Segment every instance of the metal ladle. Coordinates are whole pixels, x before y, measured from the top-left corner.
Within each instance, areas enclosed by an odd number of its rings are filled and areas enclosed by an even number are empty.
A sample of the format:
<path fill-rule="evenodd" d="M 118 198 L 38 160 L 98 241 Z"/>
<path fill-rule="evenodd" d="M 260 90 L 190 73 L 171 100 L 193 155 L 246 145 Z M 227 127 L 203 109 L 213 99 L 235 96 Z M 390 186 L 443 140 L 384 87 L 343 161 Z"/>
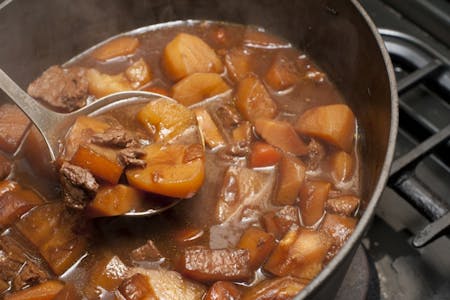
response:
<path fill-rule="evenodd" d="M 118 108 L 136 104 L 144 104 L 162 98 L 164 98 L 175 102 L 175 100 L 159 94 L 141 91 L 131 91 L 115 93 L 101 98 L 86 106 L 70 113 L 59 113 L 48 109 L 40 104 L 19 87 L 1 68 L 0 70 L 0 87 L 11 99 L 28 117 L 40 132 L 49 150 L 49 152 L 52 162 L 56 159 L 60 152 L 62 146 L 61 142 L 75 121 L 77 117 L 98 115 Z M 129 212 L 123 215 L 130 216 L 150 216 L 164 211 L 178 203 L 180 199 L 174 199 L 169 205 L 143 211 L 133 212 Z"/>

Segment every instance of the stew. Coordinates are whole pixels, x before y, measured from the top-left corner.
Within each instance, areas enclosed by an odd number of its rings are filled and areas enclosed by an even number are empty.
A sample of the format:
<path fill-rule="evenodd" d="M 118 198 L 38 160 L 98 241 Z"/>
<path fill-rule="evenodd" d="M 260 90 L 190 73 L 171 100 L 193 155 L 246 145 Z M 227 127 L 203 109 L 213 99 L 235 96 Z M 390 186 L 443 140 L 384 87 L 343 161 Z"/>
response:
<path fill-rule="evenodd" d="M 29 85 L 28 93 L 43 104 L 57 111 L 70 112 L 108 94 L 128 90 L 145 90 L 172 97 L 175 101 L 162 98 L 144 105 L 136 105 L 97 116 L 79 117 L 63 141 L 63 150 L 56 162 L 59 176 L 51 176 L 40 156 L 43 150 L 40 137 L 27 118 L 13 105 L 3 103 L 0 107 L 0 259 L 0 296 L 10 300 L 35 299 L 290 299 L 305 287 L 336 254 L 355 228 L 359 214 L 360 200 L 357 121 L 351 109 L 330 79 L 307 55 L 286 41 L 259 28 L 214 22 L 185 21 L 149 27 L 114 37 L 81 54 L 63 65 L 51 66 Z M 127 212 L 144 210 L 159 203 L 169 203 L 181 199 L 179 204 L 159 215 L 148 218 L 116 217 Z"/>

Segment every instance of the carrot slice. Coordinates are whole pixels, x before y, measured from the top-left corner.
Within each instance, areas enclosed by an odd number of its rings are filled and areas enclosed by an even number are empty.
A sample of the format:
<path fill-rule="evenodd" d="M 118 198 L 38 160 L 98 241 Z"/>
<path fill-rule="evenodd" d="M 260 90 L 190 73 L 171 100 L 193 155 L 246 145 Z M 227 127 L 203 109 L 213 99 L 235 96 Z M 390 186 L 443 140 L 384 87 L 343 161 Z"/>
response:
<path fill-rule="evenodd" d="M 274 147 L 266 143 L 262 142 L 256 142 L 252 144 L 251 148 L 250 163 L 250 167 L 262 167 L 269 166 L 277 164 L 280 160 L 282 156 L 280 152 Z"/>

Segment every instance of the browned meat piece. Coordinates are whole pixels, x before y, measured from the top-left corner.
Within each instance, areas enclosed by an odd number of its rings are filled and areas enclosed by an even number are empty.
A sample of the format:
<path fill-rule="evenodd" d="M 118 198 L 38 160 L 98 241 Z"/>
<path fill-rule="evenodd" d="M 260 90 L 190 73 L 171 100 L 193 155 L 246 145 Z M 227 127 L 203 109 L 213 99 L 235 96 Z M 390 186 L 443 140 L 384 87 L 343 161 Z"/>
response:
<path fill-rule="evenodd" d="M 23 246 L 19 245 L 11 236 L 2 236 L 0 239 L 0 279 L 6 282 L 11 281 L 12 283 L 13 290 L 19 290 L 27 286 L 43 282 L 50 278 L 49 274 L 43 267 L 38 265 L 30 259 L 29 253 L 26 252 Z"/>
<path fill-rule="evenodd" d="M 101 145 L 111 147 L 125 148 L 128 147 L 134 147 L 138 144 L 133 134 L 123 128 L 117 127 L 113 127 L 106 129 L 106 131 L 101 133 L 97 133 L 92 136 L 91 142 Z"/>
<path fill-rule="evenodd" d="M 123 281 L 119 288 L 120 293 L 128 300 L 156 299 L 155 294 L 146 277 L 147 276 L 137 273 L 129 278 Z"/>
<path fill-rule="evenodd" d="M 0 106 L 0 150 L 9 153 L 13 153 L 18 147 L 28 128 L 30 124 L 30 120 L 26 116 L 17 106 L 9 104 L 4 104 Z"/>
<path fill-rule="evenodd" d="M 250 152 L 251 151 L 249 146 L 248 143 L 240 141 L 242 142 L 240 142 L 229 144 L 219 150 L 218 153 L 219 157 L 227 161 L 233 161 L 245 158 Z"/>
<path fill-rule="evenodd" d="M 214 283 L 208 291 L 203 300 L 236 300 L 240 299 L 241 295 L 241 292 L 236 285 L 230 282 L 224 281 L 219 281 L 215 283 Z"/>
<path fill-rule="evenodd" d="M 335 198 L 328 199 L 326 203 L 326 210 L 329 212 L 337 214 L 341 214 L 347 216 L 352 216 L 358 207 L 360 202 L 358 197 L 353 196 L 349 195 L 344 195 L 346 196 L 342 196 Z"/>
<path fill-rule="evenodd" d="M 299 211 L 297 207 L 293 206 L 285 206 L 277 211 L 273 211 L 269 212 L 263 216 L 263 221 L 265 228 L 268 232 L 273 234 L 277 239 L 281 239 L 290 229 L 294 225 L 300 225 L 299 218 Z"/>
<path fill-rule="evenodd" d="M 152 240 L 148 240 L 144 245 L 140 247 L 133 250 L 130 255 L 132 260 L 137 261 L 157 261 L 162 259 L 163 257 L 155 245 Z"/>
<path fill-rule="evenodd" d="M 231 127 L 237 125 L 242 119 L 240 115 L 235 108 L 229 105 L 225 104 L 219 106 L 216 110 L 216 114 L 217 116 L 221 121 L 225 128 L 226 127 Z"/>
<path fill-rule="evenodd" d="M 314 139 L 311 139 L 311 140 L 307 147 L 308 149 L 307 158 L 306 162 L 308 171 L 309 170 L 314 170 L 318 168 L 321 161 L 322 161 L 326 154 L 326 150 L 325 150 L 324 146 Z"/>
<path fill-rule="evenodd" d="M 62 186 L 64 199 L 65 204 L 69 207 L 77 209 L 82 209 L 86 206 L 87 202 L 91 200 L 95 195 L 99 187 L 99 186 L 94 177 L 89 171 L 80 167 L 64 162 L 60 170 L 60 181 Z"/>
<path fill-rule="evenodd" d="M 145 151 L 139 148 L 135 148 L 131 147 L 130 148 L 126 148 L 120 151 L 119 152 L 117 157 L 118 157 L 120 163 L 125 167 L 136 167 L 143 168 L 147 165 L 146 161 L 141 158 L 145 157 L 146 153 Z"/>
<path fill-rule="evenodd" d="M 232 281 L 245 281 L 250 279 L 253 274 L 249 266 L 250 256 L 248 250 L 240 249 L 216 249 L 212 250 L 202 246 L 193 246 L 185 249 L 179 262 L 179 269 L 181 273 L 198 281 L 205 282 L 212 282 L 221 280 Z"/>
<path fill-rule="evenodd" d="M 10 174 L 11 170 L 11 163 L 8 158 L 7 158 L 2 154 L 0 152 L 0 180 L 2 180 L 4 179 Z"/>
<path fill-rule="evenodd" d="M 49 68 L 39 77 L 28 86 L 28 93 L 33 97 L 40 100 L 54 108 L 66 112 L 73 111 L 85 105 L 88 94 L 88 82 L 85 76 L 85 69 L 77 67 L 68 68 L 64 69 L 56 65 Z"/>

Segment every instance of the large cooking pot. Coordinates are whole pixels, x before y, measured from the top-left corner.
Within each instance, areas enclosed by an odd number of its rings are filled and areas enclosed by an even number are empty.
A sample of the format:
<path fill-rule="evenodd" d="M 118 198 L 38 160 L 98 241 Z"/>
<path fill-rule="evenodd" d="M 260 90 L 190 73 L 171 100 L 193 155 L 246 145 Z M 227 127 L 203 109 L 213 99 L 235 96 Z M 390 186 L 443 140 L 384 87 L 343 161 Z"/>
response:
<path fill-rule="evenodd" d="M 139 27 L 151 24 L 182 19 L 206 19 L 258 25 L 284 37 L 308 53 L 329 75 L 348 101 L 359 121 L 361 138 L 360 149 L 361 154 L 363 215 L 354 233 L 339 253 L 319 275 L 298 295 L 298 299 L 331 299 L 335 294 L 352 257 L 368 225 L 386 181 L 392 159 L 397 129 L 397 97 L 392 66 L 382 40 L 372 22 L 356 0 L 253 0 L 249 1 L 235 0 L 135 0 L 80 0 L 76 1 L 46 0 L 35 1 L 31 0 L 0 1 L 0 53 L 0 66 L 24 88 L 51 64 L 60 64 L 91 46 L 110 36 Z M 1 102 L 7 98 L 0 93 Z"/>

